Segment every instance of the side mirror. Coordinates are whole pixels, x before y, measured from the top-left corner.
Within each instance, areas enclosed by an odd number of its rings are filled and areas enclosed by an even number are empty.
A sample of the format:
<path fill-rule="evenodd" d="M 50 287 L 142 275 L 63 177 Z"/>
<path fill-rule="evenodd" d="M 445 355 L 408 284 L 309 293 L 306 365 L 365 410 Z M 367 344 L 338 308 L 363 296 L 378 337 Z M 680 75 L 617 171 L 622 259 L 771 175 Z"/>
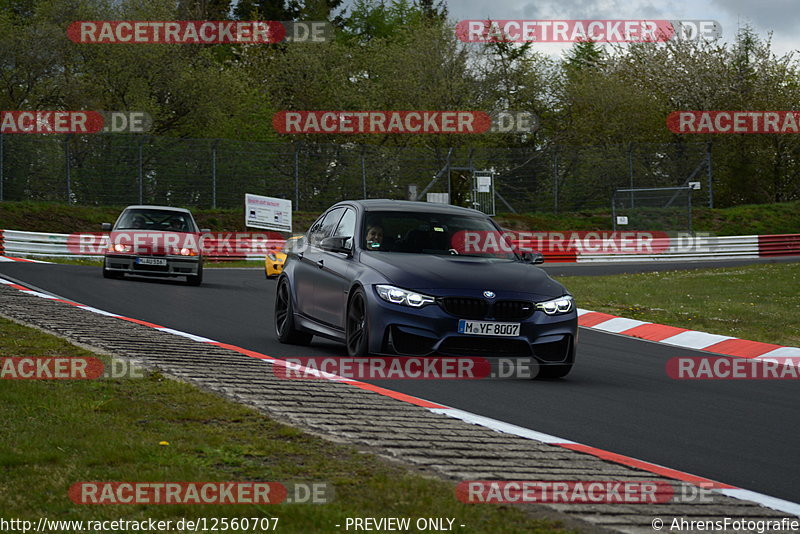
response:
<path fill-rule="evenodd" d="M 535 265 L 544 263 L 545 260 L 544 255 L 540 252 L 524 252 L 522 255 L 523 260 L 527 263 L 533 264 Z"/>
<path fill-rule="evenodd" d="M 112 224 L 110 223 L 102 223 L 101 226 L 102 231 L 111 231 L 112 227 Z"/>
<path fill-rule="evenodd" d="M 211 230 L 208 228 L 201 228 L 199 232 L 204 234 L 207 233 L 211 233 Z"/>
<path fill-rule="evenodd" d="M 325 237 L 320 243 L 320 248 L 327 251 L 341 253 L 350 254 L 351 250 L 350 246 L 346 246 L 346 242 L 353 238 L 343 236 Z"/>

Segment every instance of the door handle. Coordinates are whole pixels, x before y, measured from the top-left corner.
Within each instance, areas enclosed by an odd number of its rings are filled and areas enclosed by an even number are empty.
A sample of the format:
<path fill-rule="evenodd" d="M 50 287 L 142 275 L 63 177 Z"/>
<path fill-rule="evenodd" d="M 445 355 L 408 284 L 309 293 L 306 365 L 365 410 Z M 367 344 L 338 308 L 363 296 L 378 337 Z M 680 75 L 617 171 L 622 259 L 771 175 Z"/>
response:
<path fill-rule="evenodd" d="M 303 258 L 303 254 L 304 253 L 301 252 L 297 253 L 297 255 L 298 259 L 302 259 Z"/>
<path fill-rule="evenodd" d="M 323 259 L 319 259 L 317 263 L 319 268 L 323 268 L 324 266 L 324 261 Z"/>

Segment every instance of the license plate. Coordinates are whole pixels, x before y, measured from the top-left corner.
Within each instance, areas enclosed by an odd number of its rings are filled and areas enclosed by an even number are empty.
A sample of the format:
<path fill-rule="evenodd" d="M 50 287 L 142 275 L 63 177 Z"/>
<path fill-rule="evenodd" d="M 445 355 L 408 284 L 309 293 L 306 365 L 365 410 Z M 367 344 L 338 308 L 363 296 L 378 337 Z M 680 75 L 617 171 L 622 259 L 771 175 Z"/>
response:
<path fill-rule="evenodd" d="M 167 260 L 162 258 L 137 258 L 135 263 L 142 265 L 165 266 L 167 265 Z"/>
<path fill-rule="evenodd" d="M 461 319 L 458 324 L 458 333 L 470 335 L 498 336 L 511 337 L 519 335 L 520 327 L 520 323 L 512 323 L 481 321 L 470 321 Z"/>

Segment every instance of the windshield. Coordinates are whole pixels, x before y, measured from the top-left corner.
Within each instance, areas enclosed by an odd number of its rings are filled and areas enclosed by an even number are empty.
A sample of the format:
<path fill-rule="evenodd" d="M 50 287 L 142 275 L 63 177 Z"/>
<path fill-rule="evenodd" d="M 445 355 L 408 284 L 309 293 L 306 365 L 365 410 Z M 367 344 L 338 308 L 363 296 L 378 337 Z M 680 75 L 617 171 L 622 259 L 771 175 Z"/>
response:
<path fill-rule="evenodd" d="M 419 254 L 461 255 L 508 259 L 519 258 L 510 240 L 487 219 L 479 216 L 416 212 L 368 212 L 362 232 L 362 247 L 366 250 L 376 252 L 401 252 Z"/>
<path fill-rule="evenodd" d="M 113 230 L 138 230 L 182 232 L 186 233 L 191 232 L 197 232 L 194 222 L 190 214 L 178 211 L 147 209 L 129 209 L 124 211 Z"/>

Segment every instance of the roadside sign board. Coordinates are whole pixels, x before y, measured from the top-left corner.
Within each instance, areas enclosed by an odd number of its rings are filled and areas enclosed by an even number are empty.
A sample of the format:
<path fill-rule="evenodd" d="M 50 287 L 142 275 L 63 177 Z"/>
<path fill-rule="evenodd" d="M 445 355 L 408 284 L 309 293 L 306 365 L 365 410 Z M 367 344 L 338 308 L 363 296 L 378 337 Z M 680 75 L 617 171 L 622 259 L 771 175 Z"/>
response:
<path fill-rule="evenodd" d="M 249 194 L 245 194 L 245 222 L 246 226 L 255 228 L 285 232 L 292 232 L 292 204 L 291 200 Z"/>

